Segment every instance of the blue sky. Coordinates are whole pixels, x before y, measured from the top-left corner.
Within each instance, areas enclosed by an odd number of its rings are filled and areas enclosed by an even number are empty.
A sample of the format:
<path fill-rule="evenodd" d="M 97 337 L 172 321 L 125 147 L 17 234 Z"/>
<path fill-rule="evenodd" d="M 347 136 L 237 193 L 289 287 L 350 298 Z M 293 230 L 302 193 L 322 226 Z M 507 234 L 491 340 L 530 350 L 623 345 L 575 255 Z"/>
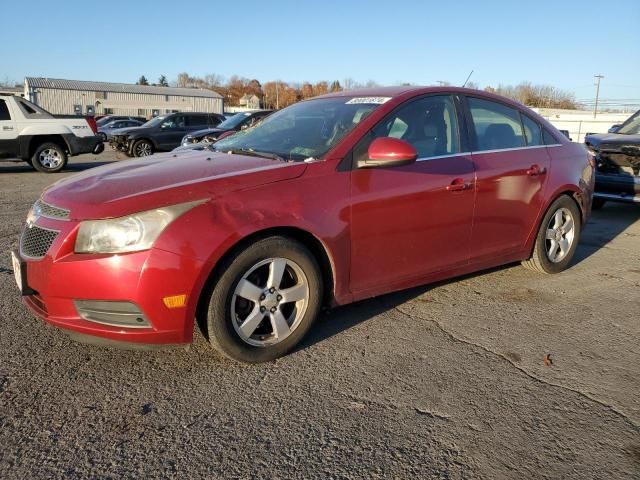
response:
<path fill-rule="evenodd" d="M 27 3 L 6 2 L 2 7 L 0 79 L 22 80 L 25 75 L 134 83 L 142 73 L 152 82 L 164 73 L 171 82 L 182 70 L 198 76 L 214 73 L 227 77 L 233 74 L 266 81 L 276 79 L 295 82 L 351 78 L 361 82 L 433 84 L 440 79 L 461 85 L 473 68 L 472 80 L 481 85 L 514 84 L 524 81 L 548 84 L 573 92 L 578 100 L 595 96 L 593 74 L 604 73 L 601 89 L 602 98 L 640 99 L 640 4 L 639 0 L 507 1 L 332 1 L 189 1 L 48 1 L 34 0 Z"/>

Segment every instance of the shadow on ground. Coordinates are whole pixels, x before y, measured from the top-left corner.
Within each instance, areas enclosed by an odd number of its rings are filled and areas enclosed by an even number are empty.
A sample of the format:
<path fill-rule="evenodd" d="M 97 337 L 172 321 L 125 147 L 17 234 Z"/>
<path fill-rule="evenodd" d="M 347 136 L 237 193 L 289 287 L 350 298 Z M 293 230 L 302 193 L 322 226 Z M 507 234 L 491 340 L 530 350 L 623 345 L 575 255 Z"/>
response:
<path fill-rule="evenodd" d="M 481 271 L 439 282 L 384 295 L 330 310 L 323 315 L 296 350 L 304 349 L 314 344 L 328 339 L 359 324 L 395 308 L 422 295 L 432 289 L 440 286 L 511 267 L 518 264 L 509 264 L 492 269 Z M 640 218 L 640 206 L 610 203 L 600 210 L 592 213 L 582 237 L 572 264 L 574 265 L 585 260 L 602 248 L 606 248 L 615 238 L 624 233 L 626 229 Z"/>
<path fill-rule="evenodd" d="M 622 234 L 633 224 L 640 218 L 640 205 L 628 204 L 609 202 L 602 209 L 592 212 L 586 226 L 583 230 L 580 243 L 573 261 L 574 264 L 579 263 L 588 258 L 602 248 L 607 248 L 609 243 Z"/>

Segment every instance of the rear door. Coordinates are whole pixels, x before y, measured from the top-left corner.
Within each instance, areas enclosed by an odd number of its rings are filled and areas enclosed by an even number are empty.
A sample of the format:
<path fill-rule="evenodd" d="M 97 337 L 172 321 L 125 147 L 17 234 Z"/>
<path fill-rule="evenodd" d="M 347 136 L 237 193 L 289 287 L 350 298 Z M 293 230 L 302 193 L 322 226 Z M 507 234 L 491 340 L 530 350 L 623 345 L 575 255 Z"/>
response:
<path fill-rule="evenodd" d="M 186 116 L 186 128 L 187 132 L 191 132 L 208 128 L 208 122 L 209 122 L 207 114 L 191 114 Z"/>
<path fill-rule="evenodd" d="M 523 249 L 544 201 L 543 195 L 551 159 L 543 142 L 541 126 L 518 110 L 496 101 L 468 96 L 467 100 L 468 112 L 473 148 L 472 157 L 476 172 L 476 202 L 471 247 L 471 259 L 480 261 L 496 257 L 507 256 Z"/>
<path fill-rule="evenodd" d="M 352 173 L 352 207 L 351 230 L 352 251 L 351 270 L 351 288 L 353 292 L 379 291 L 382 287 L 409 283 L 430 273 L 464 265 L 468 262 L 474 202 L 474 170 L 470 154 L 463 152 L 455 98 L 450 95 L 432 95 L 412 100 L 399 107 L 386 117 L 363 138 L 354 149 L 354 169 Z M 418 160 L 406 166 L 356 169 L 357 159 L 366 158 L 369 145 L 373 139 L 386 136 L 403 139 L 412 144 L 418 153 Z"/>
<path fill-rule="evenodd" d="M 10 106 L 5 99 L 0 98 L 0 158 L 14 158 L 18 156 L 18 135 L 16 122 L 10 110 Z"/>

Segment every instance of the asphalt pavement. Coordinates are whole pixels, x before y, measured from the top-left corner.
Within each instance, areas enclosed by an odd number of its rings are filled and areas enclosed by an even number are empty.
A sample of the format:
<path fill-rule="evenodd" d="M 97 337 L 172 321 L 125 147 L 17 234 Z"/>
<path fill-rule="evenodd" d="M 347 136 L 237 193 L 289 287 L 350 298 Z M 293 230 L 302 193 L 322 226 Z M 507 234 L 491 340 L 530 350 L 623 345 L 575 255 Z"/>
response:
<path fill-rule="evenodd" d="M 514 265 L 369 300 L 326 312 L 299 350 L 275 362 L 256 366 L 238 365 L 217 356 L 198 332 L 189 350 L 129 351 L 74 343 L 66 334 L 34 318 L 21 303 L 9 258 L 28 210 L 43 188 L 61 177 L 116 159 L 112 152 L 73 158 L 66 172 L 48 175 L 34 172 L 25 164 L 0 164 L 0 479 L 76 478 L 333 478 L 640 479 L 640 206 L 609 204 L 591 216 L 572 268 L 557 276 L 543 276 Z"/>

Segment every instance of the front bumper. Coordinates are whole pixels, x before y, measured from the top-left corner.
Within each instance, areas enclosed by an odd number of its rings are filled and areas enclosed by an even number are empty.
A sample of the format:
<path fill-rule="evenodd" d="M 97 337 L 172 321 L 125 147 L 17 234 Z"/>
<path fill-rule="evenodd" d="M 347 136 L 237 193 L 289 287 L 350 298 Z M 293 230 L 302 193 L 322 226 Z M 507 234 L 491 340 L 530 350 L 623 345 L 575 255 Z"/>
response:
<path fill-rule="evenodd" d="M 640 203 L 640 176 L 627 174 L 609 174 L 597 172 L 596 177 L 594 197 L 615 201 L 634 203 Z"/>
<path fill-rule="evenodd" d="M 184 256 L 157 249 L 119 255 L 99 255 L 77 254 L 72 251 L 79 223 L 57 221 L 41 217 L 37 222 L 38 226 L 60 231 L 46 255 L 39 260 L 22 257 L 26 266 L 26 283 L 33 293 L 23 297 L 23 301 L 36 316 L 53 325 L 75 333 L 135 344 L 185 344 L 191 342 L 198 295 L 196 285 L 203 266 L 201 262 Z M 148 322 L 142 326 L 127 327 L 90 320 L 78 311 L 79 301 L 114 302 L 117 306 L 127 301 L 137 306 Z M 176 308 L 168 308 L 162 299 L 177 295 L 187 295 L 186 305 Z"/>

